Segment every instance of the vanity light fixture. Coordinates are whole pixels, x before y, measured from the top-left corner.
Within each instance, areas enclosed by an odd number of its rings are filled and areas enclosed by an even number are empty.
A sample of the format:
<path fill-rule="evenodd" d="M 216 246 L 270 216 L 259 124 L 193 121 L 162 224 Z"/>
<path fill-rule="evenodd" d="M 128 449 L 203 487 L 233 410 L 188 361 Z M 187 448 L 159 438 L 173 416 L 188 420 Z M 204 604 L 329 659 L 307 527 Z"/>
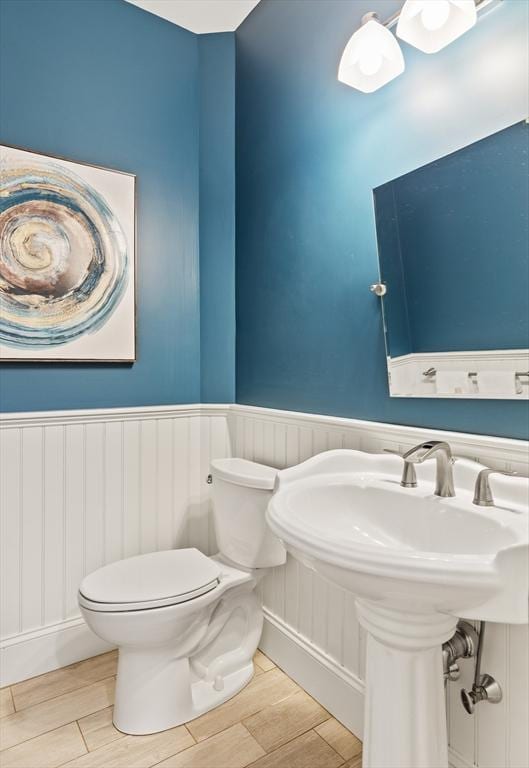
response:
<path fill-rule="evenodd" d="M 436 53 L 458 38 L 475 25 L 478 11 L 498 5 L 503 0 L 405 0 L 402 8 L 385 21 L 381 21 L 376 13 L 370 12 L 362 16 L 361 25 L 350 38 L 343 52 L 338 69 L 338 80 L 360 91 L 371 93 L 389 82 L 403 72 L 405 67 L 404 58 L 398 42 L 391 31 L 396 26 L 396 36 L 425 53 Z"/>
<path fill-rule="evenodd" d="M 339 66 L 338 75 L 338 80 L 350 86 L 366 93 L 373 92 L 393 79 L 403 72 L 405 67 L 403 55 L 399 45 L 392 33 L 380 22 L 376 13 L 366 13 L 362 19 L 362 25 L 350 38 L 343 52 Z"/>
<path fill-rule="evenodd" d="M 476 4 L 474 0 L 406 0 L 399 16 L 396 32 L 398 37 L 413 46 L 426 53 L 436 53 L 455 40 L 475 25 L 477 18 Z"/>

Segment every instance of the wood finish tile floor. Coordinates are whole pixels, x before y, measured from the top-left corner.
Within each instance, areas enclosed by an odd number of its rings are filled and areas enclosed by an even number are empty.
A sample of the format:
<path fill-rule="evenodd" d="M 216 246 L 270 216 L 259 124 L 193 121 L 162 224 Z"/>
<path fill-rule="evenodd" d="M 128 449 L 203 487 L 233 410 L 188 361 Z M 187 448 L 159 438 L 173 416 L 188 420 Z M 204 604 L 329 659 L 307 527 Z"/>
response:
<path fill-rule="evenodd" d="M 248 686 L 236 696 L 219 707 L 184 725 L 151 736 L 126 736 L 112 726 L 112 709 L 117 659 L 117 652 L 107 653 L 0 690 L 0 768 L 55 768 L 62 765 L 71 768 L 149 768 L 154 765 L 169 768 L 329 768 L 361 768 L 361 742 L 258 650 L 254 658 L 255 676 Z"/>

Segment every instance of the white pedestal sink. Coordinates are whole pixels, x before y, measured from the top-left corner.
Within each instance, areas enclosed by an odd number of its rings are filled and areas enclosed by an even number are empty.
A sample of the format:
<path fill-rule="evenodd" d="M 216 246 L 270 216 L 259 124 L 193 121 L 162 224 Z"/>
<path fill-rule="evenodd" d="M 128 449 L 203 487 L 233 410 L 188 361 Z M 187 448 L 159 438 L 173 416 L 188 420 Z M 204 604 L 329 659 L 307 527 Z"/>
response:
<path fill-rule="evenodd" d="M 360 624 L 368 631 L 363 768 L 446 768 L 448 760 L 441 645 L 454 634 L 459 617 L 509 623 L 525 623 L 528 619 L 528 480 L 499 477 L 494 485 L 496 507 L 479 507 L 472 504 L 474 482 L 482 466 L 475 462 L 459 458 L 454 467 L 456 498 L 434 497 L 434 462 L 417 466 L 418 488 L 401 488 L 402 460 L 396 456 L 369 454 L 348 449 L 323 453 L 291 469 L 280 472 L 278 486 L 267 511 L 268 524 L 294 556 L 325 577 L 355 594 Z"/>

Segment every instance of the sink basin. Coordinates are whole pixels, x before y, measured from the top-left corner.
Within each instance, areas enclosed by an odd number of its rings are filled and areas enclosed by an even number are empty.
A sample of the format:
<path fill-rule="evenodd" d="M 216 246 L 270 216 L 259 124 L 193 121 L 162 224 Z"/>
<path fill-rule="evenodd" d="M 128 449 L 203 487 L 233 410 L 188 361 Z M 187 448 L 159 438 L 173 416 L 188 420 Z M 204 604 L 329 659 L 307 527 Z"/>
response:
<path fill-rule="evenodd" d="M 491 485 L 496 501 L 495 507 L 479 507 L 472 503 L 475 480 L 482 466 L 474 461 L 459 458 L 454 465 L 455 498 L 434 496 L 435 462 L 429 461 L 417 466 L 417 488 L 401 488 L 402 459 L 397 456 L 349 450 L 325 452 L 279 474 L 278 485 L 267 511 L 268 524 L 292 555 L 328 579 L 355 594 L 359 620 L 368 633 L 366 671 L 366 718 L 364 740 L 364 765 L 368 768 L 437 768 L 447 766 L 446 729 L 442 672 L 441 646 L 455 631 L 458 617 L 510 623 L 528 622 L 529 486 L 526 478 L 492 476 Z M 401 696 L 388 695 L 388 691 L 401 691 Z"/>
<path fill-rule="evenodd" d="M 491 555 L 517 541 L 515 532 L 499 521 L 470 510 L 453 499 L 445 500 L 429 495 L 425 489 L 418 491 L 389 486 L 396 481 L 381 480 L 369 475 L 353 474 L 348 478 L 338 477 L 320 478 L 289 490 L 281 502 L 289 515 L 290 524 L 315 537 L 315 543 L 325 543 L 342 551 L 345 556 L 353 557 L 368 546 L 373 554 L 377 551 L 383 556 L 401 551 L 404 557 L 409 557 L 410 553 L 463 555 Z M 327 510 L 322 529 L 321 509 Z M 458 530 L 455 538 L 454 531 L 456 525 Z M 335 533 L 340 534 L 337 543 Z"/>
<path fill-rule="evenodd" d="M 482 466 L 473 461 L 458 459 L 453 470 L 457 497 L 445 499 L 433 495 L 435 465 L 417 467 L 418 488 L 401 488 L 402 461 L 399 457 L 338 450 L 318 455 L 298 466 L 280 473 L 278 491 L 272 499 L 267 513 L 269 525 L 292 553 L 326 577 L 358 595 L 381 601 L 389 605 L 417 606 L 417 600 L 426 608 L 472 618 L 509 623 L 527 623 L 528 541 L 527 480 L 523 478 L 499 478 L 496 507 L 478 507 L 472 503 L 475 479 Z"/>

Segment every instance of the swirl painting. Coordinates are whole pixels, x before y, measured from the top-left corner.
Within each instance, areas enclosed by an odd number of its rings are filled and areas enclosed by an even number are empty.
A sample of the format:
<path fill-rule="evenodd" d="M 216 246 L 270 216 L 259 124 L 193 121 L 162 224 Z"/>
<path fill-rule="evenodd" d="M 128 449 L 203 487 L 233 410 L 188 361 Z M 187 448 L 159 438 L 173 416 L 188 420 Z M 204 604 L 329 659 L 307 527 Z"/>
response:
<path fill-rule="evenodd" d="M 0 360 L 10 360 L 131 362 L 135 359 L 135 176 L 131 174 L 46 156 L 13 147 L 0 146 Z"/>

